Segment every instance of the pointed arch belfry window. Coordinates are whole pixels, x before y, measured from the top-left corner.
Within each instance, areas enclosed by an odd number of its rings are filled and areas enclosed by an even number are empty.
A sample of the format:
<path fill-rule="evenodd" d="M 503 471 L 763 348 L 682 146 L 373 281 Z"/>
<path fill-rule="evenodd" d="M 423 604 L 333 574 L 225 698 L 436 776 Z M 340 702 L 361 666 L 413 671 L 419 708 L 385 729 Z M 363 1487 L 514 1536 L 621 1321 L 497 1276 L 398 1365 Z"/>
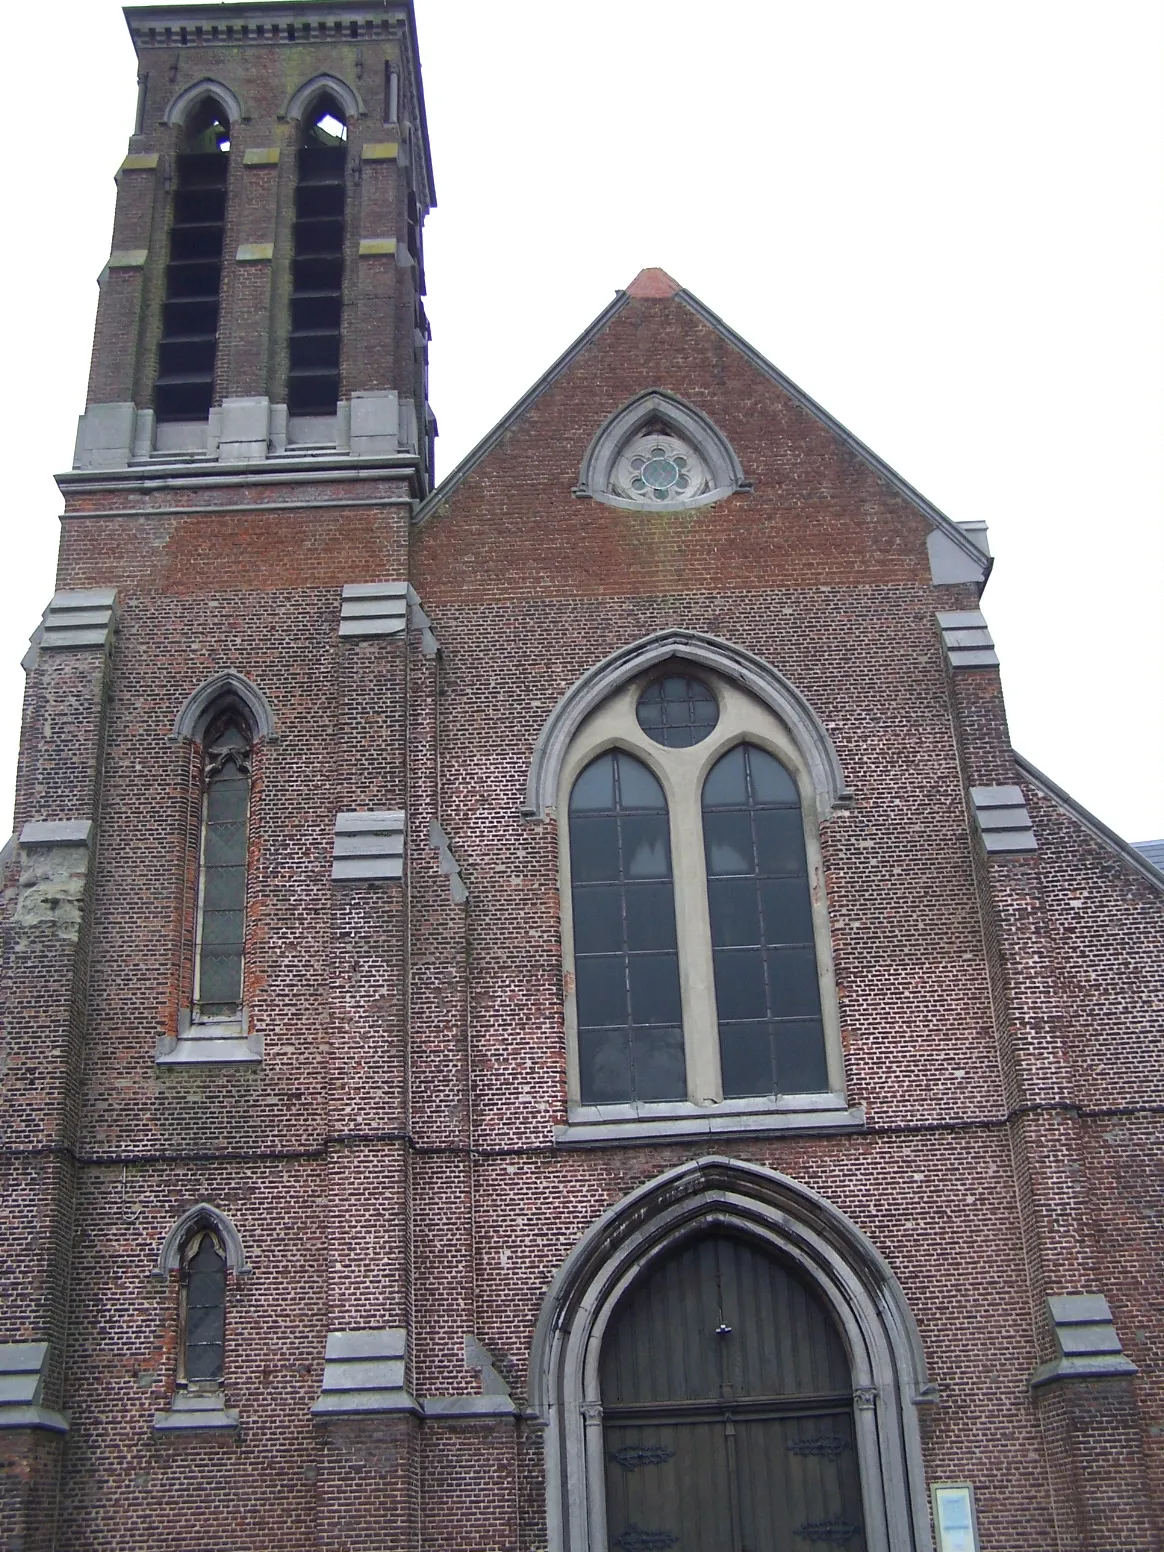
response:
<path fill-rule="evenodd" d="M 334 416 L 340 392 L 341 325 L 344 267 L 347 146 L 347 115 L 336 93 L 327 90 L 315 97 L 303 116 L 297 162 L 288 356 L 288 410 L 296 416 Z"/>
<path fill-rule="evenodd" d="M 213 402 L 231 130 L 227 111 L 215 95 L 207 92 L 190 108 L 182 124 L 180 146 L 176 159 L 165 294 L 154 394 L 154 411 L 159 422 L 206 419 Z"/>
<path fill-rule="evenodd" d="M 646 507 L 669 510 L 706 505 L 747 486 L 739 460 L 724 434 L 698 409 L 658 389 L 639 395 L 615 413 L 596 434 L 585 456 L 575 494 L 625 508 Z"/>
<path fill-rule="evenodd" d="M 193 1004 L 196 1018 L 206 1021 L 236 1019 L 242 1011 L 248 871 L 248 842 L 253 738 L 248 720 L 240 706 L 230 701 L 209 720 L 202 744 L 202 802 L 199 857 L 198 900 L 195 942 Z"/>

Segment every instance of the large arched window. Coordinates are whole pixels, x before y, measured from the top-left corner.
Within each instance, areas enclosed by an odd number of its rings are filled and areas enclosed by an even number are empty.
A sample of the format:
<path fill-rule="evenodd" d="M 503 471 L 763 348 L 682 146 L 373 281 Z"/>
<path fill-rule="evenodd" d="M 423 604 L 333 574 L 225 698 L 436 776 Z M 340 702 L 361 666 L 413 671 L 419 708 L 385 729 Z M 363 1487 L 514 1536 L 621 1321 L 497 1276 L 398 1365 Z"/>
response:
<path fill-rule="evenodd" d="M 202 799 L 193 998 L 195 1018 L 202 1021 L 238 1020 L 242 1012 L 246 922 L 252 733 L 242 706 L 230 701 L 210 717 L 202 743 Z"/>
<path fill-rule="evenodd" d="M 165 294 L 154 396 L 155 415 L 159 422 L 207 419 L 213 400 L 231 129 L 226 111 L 213 95 L 206 94 L 186 118 L 176 161 Z"/>
<path fill-rule="evenodd" d="M 816 1124 L 857 1124 L 860 1116 L 846 1107 L 816 799 L 809 762 L 787 724 L 740 686 L 701 666 L 672 658 L 621 686 L 580 724 L 562 763 L 558 797 L 563 823 L 563 935 L 572 1123 L 582 1125 L 670 1115 L 725 1119 L 752 1112 L 813 1113 Z"/>

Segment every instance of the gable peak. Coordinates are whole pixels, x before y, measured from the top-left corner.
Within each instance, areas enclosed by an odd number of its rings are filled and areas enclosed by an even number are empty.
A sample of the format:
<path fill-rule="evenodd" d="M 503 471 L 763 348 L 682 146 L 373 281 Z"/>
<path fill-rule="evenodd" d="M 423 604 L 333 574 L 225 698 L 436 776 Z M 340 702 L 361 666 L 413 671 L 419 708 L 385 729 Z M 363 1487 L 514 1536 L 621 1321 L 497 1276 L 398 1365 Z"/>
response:
<path fill-rule="evenodd" d="M 639 298 L 668 298 L 673 296 L 683 288 L 661 268 L 649 267 L 641 270 L 627 288 L 627 296 Z"/>

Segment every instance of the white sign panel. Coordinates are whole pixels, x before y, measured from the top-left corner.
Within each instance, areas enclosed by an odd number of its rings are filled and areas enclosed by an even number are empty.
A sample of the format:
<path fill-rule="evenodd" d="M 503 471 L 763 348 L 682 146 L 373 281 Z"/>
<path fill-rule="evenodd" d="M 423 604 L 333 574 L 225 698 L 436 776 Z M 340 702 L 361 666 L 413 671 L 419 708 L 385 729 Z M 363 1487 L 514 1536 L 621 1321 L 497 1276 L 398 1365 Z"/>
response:
<path fill-rule="evenodd" d="M 937 1535 L 938 1552 L 979 1552 L 972 1485 L 963 1483 L 949 1483 L 932 1485 L 932 1497 L 935 1527 Z"/>

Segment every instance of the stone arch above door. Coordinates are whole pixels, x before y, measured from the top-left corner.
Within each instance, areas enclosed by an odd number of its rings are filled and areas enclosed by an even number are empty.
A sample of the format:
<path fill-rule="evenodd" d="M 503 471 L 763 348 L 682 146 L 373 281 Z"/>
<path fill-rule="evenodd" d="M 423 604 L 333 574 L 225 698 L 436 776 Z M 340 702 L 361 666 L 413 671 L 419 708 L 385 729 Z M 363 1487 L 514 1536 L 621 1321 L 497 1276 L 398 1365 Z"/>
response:
<path fill-rule="evenodd" d="M 531 1354 L 530 1401 L 546 1426 L 547 1521 L 550 1552 L 607 1552 L 604 1422 L 601 1395 L 601 1355 L 605 1332 L 622 1298 L 637 1280 L 687 1241 L 710 1233 L 728 1235 L 760 1247 L 794 1270 L 826 1305 L 846 1347 L 853 1389 L 855 1443 L 860 1466 L 867 1552 L 932 1552 L 916 1405 L 932 1397 L 918 1332 L 899 1284 L 885 1261 L 852 1222 L 818 1194 L 773 1170 L 714 1156 L 686 1164 L 647 1183 L 604 1214 L 584 1236 L 558 1272 L 544 1300 Z"/>

